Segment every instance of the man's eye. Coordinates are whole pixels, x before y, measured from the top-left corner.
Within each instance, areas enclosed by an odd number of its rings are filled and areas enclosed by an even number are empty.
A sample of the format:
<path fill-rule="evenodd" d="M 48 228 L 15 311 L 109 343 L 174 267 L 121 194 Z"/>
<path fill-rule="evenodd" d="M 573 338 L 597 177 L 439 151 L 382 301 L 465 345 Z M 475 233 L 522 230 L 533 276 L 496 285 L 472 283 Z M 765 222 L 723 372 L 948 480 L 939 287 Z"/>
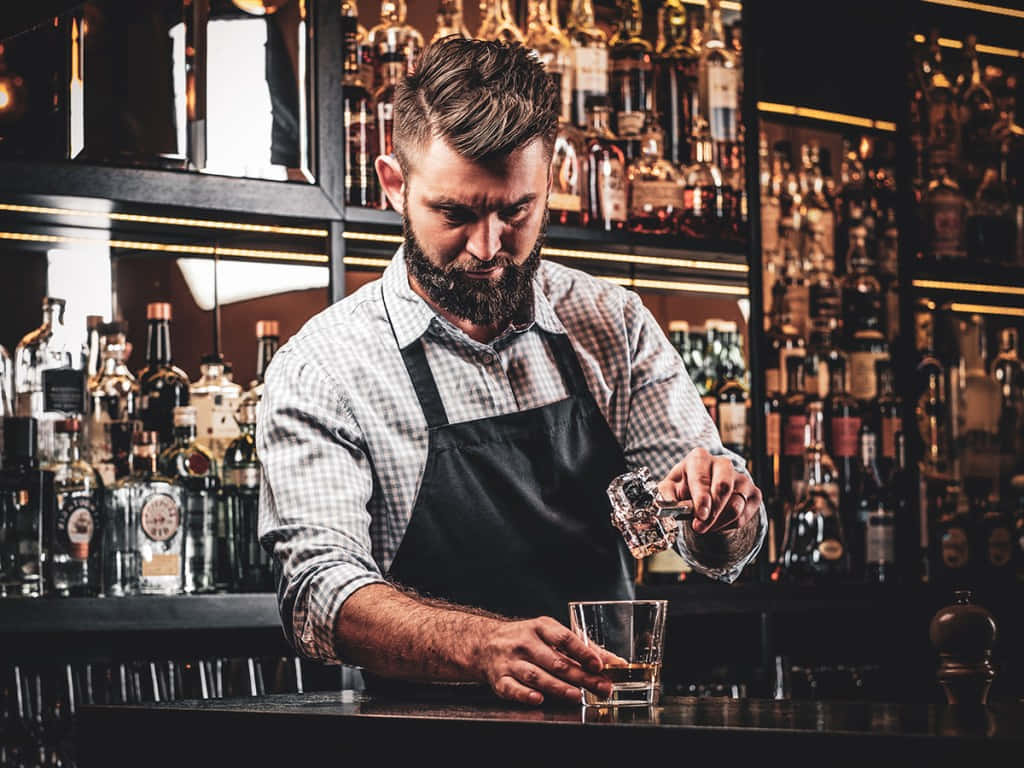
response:
<path fill-rule="evenodd" d="M 507 221 L 513 221 L 523 217 L 528 212 L 529 207 L 526 203 L 503 211 L 501 217 Z"/>
<path fill-rule="evenodd" d="M 442 209 L 441 212 L 446 223 L 453 225 L 462 225 L 468 223 L 472 220 L 472 216 L 466 212 L 459 211 L 452 209 Z"/>

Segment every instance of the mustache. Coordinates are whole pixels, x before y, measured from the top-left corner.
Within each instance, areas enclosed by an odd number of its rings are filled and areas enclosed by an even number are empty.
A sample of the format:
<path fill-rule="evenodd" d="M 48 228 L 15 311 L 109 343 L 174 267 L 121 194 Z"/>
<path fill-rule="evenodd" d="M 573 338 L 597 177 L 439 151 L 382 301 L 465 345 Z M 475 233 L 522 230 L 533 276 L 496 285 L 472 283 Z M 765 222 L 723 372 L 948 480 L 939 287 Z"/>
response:
<path fill-rule="evenodd" d="M 445 270 L 448 274 L 463 272 L 486 271 L 495 268 L 499 268 L 503 267 L 507 268 L 516 266 L 511 257 L 497 257 L 487 261 L 482 261 L 474 258 L 470 264 L 463 266 L 453 263 L 447 266 Z"/>

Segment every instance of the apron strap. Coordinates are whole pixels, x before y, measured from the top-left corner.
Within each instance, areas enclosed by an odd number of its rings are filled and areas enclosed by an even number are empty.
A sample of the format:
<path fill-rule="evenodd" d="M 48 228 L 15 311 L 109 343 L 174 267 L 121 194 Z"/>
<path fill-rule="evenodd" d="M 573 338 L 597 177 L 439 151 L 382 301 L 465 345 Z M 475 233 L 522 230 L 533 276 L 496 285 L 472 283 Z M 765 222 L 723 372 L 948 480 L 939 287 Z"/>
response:
<path fill-rule="evenodd" d="M 548 339 L 553 348 L 554 354 L 569 396 L 571 397 L 589 393 L 589 389 L 577 355 L 568 336 L 563 333 L 552 333 L 542 330 L 542 336 Z"/>
<path fill-rule="evenodd" d="M 449 421 L 434 378 L 426 358 L 422 338 L 401 350 L 402 357 L 422 408 L 428 427 L 432 429 L 447 425 Z"/>

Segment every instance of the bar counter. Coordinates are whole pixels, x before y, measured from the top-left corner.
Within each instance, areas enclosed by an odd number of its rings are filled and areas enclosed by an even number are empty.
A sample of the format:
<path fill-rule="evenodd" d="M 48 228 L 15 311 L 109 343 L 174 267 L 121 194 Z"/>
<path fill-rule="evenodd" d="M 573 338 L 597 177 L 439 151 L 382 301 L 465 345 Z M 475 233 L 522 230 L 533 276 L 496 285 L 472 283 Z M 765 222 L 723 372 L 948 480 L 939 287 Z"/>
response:
<path fill-rule="evenodd" d="M 736 765 L 735 759 L 756 760 L 758 764 L 816 765 L 963 764 L 1018 764 L 1024 747 L 1024 701 L 994 702 L 985 707 L 951 707 L 939 704 L 664 697 L 656 707 L 599 709 L 554 704 L 531 709 L 498 701 L 481 687 L 419 694 L 315 693 L 158 704 L 86 707 L 82 710 L 79 730 L 81 766 L 157 765 L 198 766 L 255 765 L 506 765 L 649 765 L 656 760 L 691 765 L 698 759 L 713 765 Z"/>

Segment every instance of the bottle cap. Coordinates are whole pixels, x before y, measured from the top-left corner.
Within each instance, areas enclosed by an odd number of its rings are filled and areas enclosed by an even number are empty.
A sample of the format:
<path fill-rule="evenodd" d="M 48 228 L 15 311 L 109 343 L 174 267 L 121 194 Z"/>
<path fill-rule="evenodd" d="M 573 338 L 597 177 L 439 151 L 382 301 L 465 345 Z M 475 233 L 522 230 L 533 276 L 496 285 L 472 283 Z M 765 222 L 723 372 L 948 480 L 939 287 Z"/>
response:
<path fill-rule="evenodd" d="M 101 315 L 86 315 L 86 325 L 88 330 L 98 329 L 104 321 L 104 317 Z"/>
<path fill-rule="evenodd" d="M 600 94 L 591 94 L 586 97 L 585 102 L 585 109 L 588 111 L 602 109 L 610 109 L 610 102 L 607 96 Z"/>
<path fill-rule="evenodd" d="M 255 424 L 258 404 L 257 400 L 247 399 L 242 402 L 237 409 L 236 417 L 238 424 Z"/>
<path fill-rule="evenodd" d="M 175 427 L 186 426 L 195 426 L 197 422 L 196 408 L 193 406 L 176 406 L 173 410 L 173 424 Z"/>
<path fill-rule="evenodd" d="M 122 321 L 115 321 L 113 322 L 99 324 L 98 330 L 101 336 L 127 335 L 127 324 Z"/>
<path fill-rule="evenodd" d="M 262 320 L 257 322 L 256 327 L 256 334 L 258 338 L 271 337 L 279 337 L 279 322 L 274 320 Z"/>
<path fill-rule="evenodd" d="M 58 433 L 79 433 L 81 427 L 79 419 L 72 417 L 55 422 L 55 431 Z"/>
<path fill-rule="evenodd" d="M 37 421 L 31 417 L 4 417 L 4 455 L 5 463 L 18 459 L 34 459 L 37 454 Z"/>
<path fill-rule="evenodd" d="M 156 445 L 158 442 L 158 433 L 155 431 L 145 430 L 132 433 L 132 444 L 135 446 L 143 446 Z"/>
<path fill-rule="evenodd" d="M 42 301 L 42 307 L 45 309 L 52 307 L 57 307 L 64 308 L 66 305 L 66 300 L 62 298 L 52 297 L 44 297 Z"/>
<path fill-rule="evenodd" d="M 202 356 L 200 361 L 202 365 L 224 365 L 224 358 L 222 354 L 218 353 L 209 353 Z"/>
<path fill-rule="evenodd" d="M 690 329 L 689 323 L 686 321 L 678 320 L 676 321 L 670 321 L 668 328 L 669 332 L 677 332 L 688 333 Z"/>
<path fill-rule="evenodd" d="M 147 320 L 172 320 L 172 313 L 171 304 L 167 302 L 152 302 L 147 305 Z"/>

